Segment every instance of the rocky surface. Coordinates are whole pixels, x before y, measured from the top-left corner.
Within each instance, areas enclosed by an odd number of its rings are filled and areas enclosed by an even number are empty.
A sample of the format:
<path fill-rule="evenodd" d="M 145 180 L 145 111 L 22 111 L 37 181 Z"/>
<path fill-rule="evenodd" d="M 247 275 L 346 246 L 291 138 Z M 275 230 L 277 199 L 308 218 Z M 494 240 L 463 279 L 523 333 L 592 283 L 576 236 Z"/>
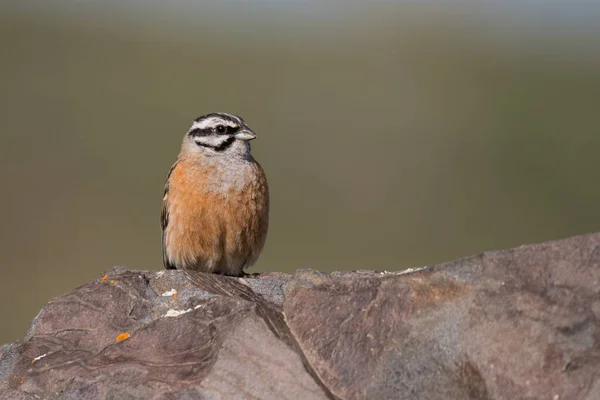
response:
<path fill-rule="evenodd" d="M 239 278 L 175 271 L 147 272 L 113 268 L 106 276 L 50 301 L 35 318 L 25 339 L 0 348 L 0 399 L 225 399 L 248 398 L 273 399 L 600 399 L 600 233 L 488 253 L 440 265 L 401 273 L 365 271 L 324 274 L 308 270 L 287 274 L 265 274 L 255 277 Z"/>

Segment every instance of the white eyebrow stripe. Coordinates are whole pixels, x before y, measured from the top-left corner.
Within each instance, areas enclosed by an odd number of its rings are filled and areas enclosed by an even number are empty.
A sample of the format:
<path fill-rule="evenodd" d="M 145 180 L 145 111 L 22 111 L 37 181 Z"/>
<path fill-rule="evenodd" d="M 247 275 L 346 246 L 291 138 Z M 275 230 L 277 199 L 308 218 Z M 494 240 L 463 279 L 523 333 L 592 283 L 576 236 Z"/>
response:
<path fill-rule="evenodd" d="M 219 117 L 213 117 L 196 122 L 192 125 L 192 129 L 203 129 L 214 126 L 219 125 L 225 125 L 234 128 L 240 126 L 236 122 L 223 119 Z"/>

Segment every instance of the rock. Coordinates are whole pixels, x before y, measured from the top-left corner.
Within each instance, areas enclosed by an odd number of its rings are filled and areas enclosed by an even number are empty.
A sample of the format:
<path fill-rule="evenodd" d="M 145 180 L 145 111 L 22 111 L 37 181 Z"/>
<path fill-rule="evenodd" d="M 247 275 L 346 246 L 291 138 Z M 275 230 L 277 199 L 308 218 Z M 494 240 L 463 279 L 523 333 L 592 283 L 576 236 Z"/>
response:
<path fill-rule="evenodd" d="M 116 266 L 102 278 L 50 301 L 35 318 L 25 339 L 0 348 L 0 399 L 234 399 L 239 398 L 288 399 L 600 399 L 600 233 L 502 251 L 491 252 L 436 266 L 395 273 L 369 271 L 343 272 L 327 275 L 306 269 L 292 274 L 270 273 L 244 279 L 177 271 L 130 271 Z"/>

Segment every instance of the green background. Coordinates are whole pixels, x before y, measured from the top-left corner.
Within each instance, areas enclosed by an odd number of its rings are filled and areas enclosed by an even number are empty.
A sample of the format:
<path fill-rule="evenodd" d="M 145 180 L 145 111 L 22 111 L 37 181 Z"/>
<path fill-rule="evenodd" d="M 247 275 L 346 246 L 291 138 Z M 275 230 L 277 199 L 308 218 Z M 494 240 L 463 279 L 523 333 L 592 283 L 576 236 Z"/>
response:
<path fill-rule="evenodd" d="M 600 230 L 600 25 L 583 7 L 575 13 L 476 6 L 474 2 L 417 5 L 371 3 L 370 7 L 339 3 L 282 2 L 199 5 L 184 2 L 90 1 L 4 3 L 0 8 L 1 81 L 0 170 L 2 223 L 0 227 L 0 344 L 23 337 L 29 322 L 47 300 L 97 277 L 116 264 L 133 269 L 161 270 L 159 218 L 164 180 L 192 119 L 207 112 L 224 111 L 241 114 L 260 137 L 253 144 L 253 152 L 268 174 L 272 195 L 271 226 L 265 250 L 252 272 L 283 271 L 311 268 L 323 271 L 363 269 L 395 270 L 434 264 L 475 253 Z"/>

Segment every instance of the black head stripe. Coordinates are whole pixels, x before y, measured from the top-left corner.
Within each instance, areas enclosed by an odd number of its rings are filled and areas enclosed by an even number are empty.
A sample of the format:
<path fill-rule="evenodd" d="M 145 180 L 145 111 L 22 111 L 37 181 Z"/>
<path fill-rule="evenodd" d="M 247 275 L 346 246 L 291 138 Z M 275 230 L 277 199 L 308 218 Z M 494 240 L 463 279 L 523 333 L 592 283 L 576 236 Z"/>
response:
<path fill-rule="evenodd" d="M 229 148 L 234 142 L 236 137 L 230 136 L 222 143 L 214 148 L 214 150 L 218 152 L 222 152 Z"/>
<path fill-rule="evenodd" d="M 234 135 L 236 133 L 240 130 L 240 127 L 238 126 L 233 127 L 229 126 L 226 126 L 227 131 L 225 132 L 230 135 Z"/>
<path fill-rule="evenodd" d="M 194 122 L 200 122 L 200 121 L 212 118 L 217 118 L 223 120 L 223 121 L 232 122 L 237 125 L 243 125 L 245 124 L 244 120 L 240 117 L 235 115 L 224 113 L 209 113 L 211 114 L 206 114 L 199 117 L 194 120 Z"/>
<path fill-rule="evenodd" d="M 189 131 L 189 135 L 194 137 L 201 136 L 205 136 L 209 135 L 212 131 L 210 128 L 200 129 L 202 128 L 194 128 Z"/>
<path fill-rule="evenodd" d="M 220 144 L 215 146 L 216 145 L 206 144 L 208 143 L 195 142 L 200 146 L 210 148 L 218 152 L 222 152 L 226 150 L 233 144 L 235 140 L 235 136 L 230 136 L 224 141 Z"/>
<path fill-rule="evenodd" d="M 189 136 L 195 137 L 208 136 L 212 134 L 221 134 L 216 131 L 216 127 L 209 127 L 205 128 L 194 128 L 189 131 Z M 224 125 L 226 131 L 221 135 L 233 135 L 239 131 L 241 127 L 235 127 Z"/>
<path fill-rule="evenodd" d="M 241 118 L 234 115 L 229 114 L 225 113 L 208 113 L 210 114 L 206 114 L 199 117 L 194 120 L 195 122 L 199 122 L 202 120 L 212 118 L 219 118 L 225 121 L 229 121 L 239 123 L 241 120 Z"/>

